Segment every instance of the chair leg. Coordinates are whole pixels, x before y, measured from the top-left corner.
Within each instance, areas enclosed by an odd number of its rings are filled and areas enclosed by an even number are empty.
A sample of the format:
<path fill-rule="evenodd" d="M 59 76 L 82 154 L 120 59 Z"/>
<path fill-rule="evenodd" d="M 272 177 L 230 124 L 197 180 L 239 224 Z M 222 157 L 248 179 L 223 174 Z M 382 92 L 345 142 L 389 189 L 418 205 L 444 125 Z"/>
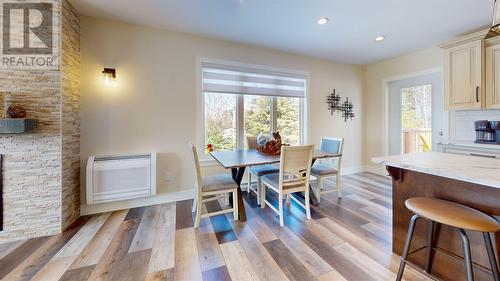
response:
<path fill-rule="evenodd" d="M 463 249 L 465 267 L 466 267 L 467 276 L 467 280 L 469 281 L 473 281 L 474 280 L 472 264 L 470 248 L 470 245 L 468 237 L 466 233 L 463 229 L 458 230 L 461 236 Z"/>
<path fill-rule="evenodd" d="M 431 264 L 432 250 L 433 235 L 435 226 L 435 222 L 431 220 L 429 220 L 428 232 L 427 251 L 427 255 L 424 270 L 428 273 L 430 273 L 432 262 Z"/>
<path fill-rule="evenodd" d="M 291 203 L 291 194 L 288 193 L 286 196 L 286 203 L 289 204 Z"/>
<path fill-rule="evenodd" d="M 238 205 L 238 201 L 237 190 L 236 190 L 232 192 L 233 194 L 233 213 L 234 219 L 235 221 L 239 219 L 238 214 L 238 210 L 239 206 Z"/>
<path fill-rule="evenodd" d="M 396 281 L 401 281 L 403 276 L 404 270 L 409 253 L 410 248 L 413 237 L 416 222 L 420 217 L 419 215 L 415 215 L 411 218 L 408 230 L 406 239 L 405 244 L 401 258 L 400 264 L 397 276 Z"/>
<path fill-rule="evenodd" d="M 340 173 L 338 172 L 336 176 L 337 193 L 337 197 L 340 198 L 342 198 L 341 185 L 340 181 L 341 177 L 340 178 Z"/>
<path fill-rule="evenodd" d="M 256 193 L 257 200 L 257 204 L 260 205 L 261 205 L 261 196 L 262 184 L 261 177 L 259 176 L 257 176 L 257 195 Z"/>
<path fill-rule="evenodd" d="M 248 194 L 250 192 L 251 182 L 251 173 L 252 172 L 248 171 L 248 176 L 247 188 L 246 190 Z"/>
<path fill-rule="evenodd" d="M 321 178 L 319 177 L 318 176 L 317 180 L 316 195 L 318 203 L 318 204 L 320 203 L 321 193 L 321 192 L 323 188 L 323 183 Z M 308 198 L 307 196 L 306 198 Z"/>
<path fill-rule="evenodd" d="M 198 195 L 198 198 L 197 203 L 198 201 L 196 212 L 196 216 L 194 228 L 198 228 L 200 224 L 202 210 L 203 204 L 202 196 L 200 195 Z"/>
<path fill-rule="evenodd" d="M 265 201 L 266 199 L 266 192 L 267 186 L 264 184 L 262 184 L 261 193 L 260 191 L 261 195 L 260 193 L 261 199 L 260 198 L 261 205 L 260 203 L 261 209 L 264 209 L 266 205 Z"/>
<path fill-rule="evenodd" d="M 494 281 L 499 281 L 500 278 L 499 273 L 498 266 L 496 260 L 495 254 L 493 248 L 490 235 L 489 233 L 483 233 L 483 237 L 485 242 L 486 247 L 491 268 L 492 268 L 492 272 L 494 279 Z"/>
<path fill-rule="evenodd" d="M 305 209 L 307 218 L 309 220 L 311 219 L 310 204 L 310 188 L 308 187 L 306 187 L 305 196 L 304 198 L 306 210 Z M 319 195 L 318 197 L 318 204 L 319 202 Z"/>
<path fill-rule="evenodd" d="M 280 226 L 282 227 L 284 226 L 283 211 L 283 195 L 281 192 L 279 195 L 279 214 Z"/>

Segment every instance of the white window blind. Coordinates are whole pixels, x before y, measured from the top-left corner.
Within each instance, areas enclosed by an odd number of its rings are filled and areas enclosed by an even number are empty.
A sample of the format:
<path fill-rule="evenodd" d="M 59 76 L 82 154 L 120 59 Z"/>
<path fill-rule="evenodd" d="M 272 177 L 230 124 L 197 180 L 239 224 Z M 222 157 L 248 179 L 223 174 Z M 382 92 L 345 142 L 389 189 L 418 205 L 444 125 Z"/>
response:
<path fill-rule="evenodd" d="M 235 66 L 231 66 L 204 62 L 202 65 L 202 91 L 206 93 L 223 93 L 232 94 L 255 95 L 268 96 L 305 98 L 306 94 L 306 88 L 307 76 L 298 74 L 293 74 L 281 72 L 259 69 Z"/>

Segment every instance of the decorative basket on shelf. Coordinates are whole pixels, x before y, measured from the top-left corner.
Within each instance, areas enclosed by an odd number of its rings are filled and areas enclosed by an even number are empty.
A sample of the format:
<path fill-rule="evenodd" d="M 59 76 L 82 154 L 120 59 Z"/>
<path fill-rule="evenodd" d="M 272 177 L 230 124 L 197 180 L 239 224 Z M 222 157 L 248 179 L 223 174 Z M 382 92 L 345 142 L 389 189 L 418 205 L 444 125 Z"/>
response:
<path fill-rule="evenodd" d="M 287 145 L 282 143 L 281 134 L 280 136 L 279 132 L 277 132 L 270 134 L 266 134 L 260 133 L 257 137 L 257 147 L 256 149 L 259 153 L 267 155 L 280 155 L 282 146 Z"/>

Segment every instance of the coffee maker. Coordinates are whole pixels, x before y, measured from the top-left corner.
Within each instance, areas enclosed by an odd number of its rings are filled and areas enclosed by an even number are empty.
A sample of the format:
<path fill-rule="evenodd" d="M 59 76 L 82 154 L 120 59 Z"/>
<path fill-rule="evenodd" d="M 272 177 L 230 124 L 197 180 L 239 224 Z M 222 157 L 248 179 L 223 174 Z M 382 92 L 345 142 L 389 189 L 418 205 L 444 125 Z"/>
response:
<path fill-rule="evenodd" d="M 476 139 L 474 143 L 491 144 L 500 144 L 500 121 L 479 120 L 475 122 Z"/>

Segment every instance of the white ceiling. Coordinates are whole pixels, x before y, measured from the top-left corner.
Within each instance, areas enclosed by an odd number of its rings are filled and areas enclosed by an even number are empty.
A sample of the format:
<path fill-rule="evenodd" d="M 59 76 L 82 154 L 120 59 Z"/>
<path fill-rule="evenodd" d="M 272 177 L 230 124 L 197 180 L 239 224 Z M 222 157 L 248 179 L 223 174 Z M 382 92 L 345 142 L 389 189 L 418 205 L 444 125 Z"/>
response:
<path fill-rule="evenodd" d="M 491 21 L 493 0 L 70 0 L 83 15 L 118 20 L 130 23 L 185 32 L 237 42 L 270 48 L 347 63 L 366 64 L 436 45 L 456 36 L 488 26 Z M 322 27 L 316 23 L 320 16 L 327 16 L 331 21 Z M 380 43 L 373 41 L 378 35 L 386 35 L 386 40 Z"/>

